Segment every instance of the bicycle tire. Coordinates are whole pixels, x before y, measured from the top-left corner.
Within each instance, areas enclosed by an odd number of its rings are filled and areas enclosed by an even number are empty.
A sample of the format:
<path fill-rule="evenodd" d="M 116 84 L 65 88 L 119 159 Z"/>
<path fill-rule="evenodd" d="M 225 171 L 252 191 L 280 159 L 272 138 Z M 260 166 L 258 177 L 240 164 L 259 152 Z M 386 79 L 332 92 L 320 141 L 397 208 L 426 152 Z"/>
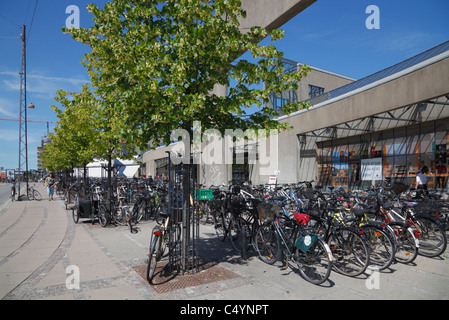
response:
<path fill-rule="evenodd" d="M 140 222 L 145 215 L 146 215 L 147 208 L 147 204 L 145 200 L 142 200 L 138 206 L 137 209 L 137 213 L 136 211 L 133 215 L 133 218 L 136 223 Z"/>
<path fill-rule="evenodd" d="M 228 231 L 227 230 L 227 226 L 225 217 L 226 213 L 222 210 L 219 211 L 221 212 L 213 214 L 214 222 L 214 226 L 215 232 L 219 241 L 223 242 L 226 239 Z"/>
<path fill-rule="evenodd" d="M 113 221 L 119 225 L 123 226 L 127 224 L 125 211 L 121 208 L 116 208 L 113 213 L 112 215 Z"/>
<path fill-rule="evenodd" d="M 232 246 L 238 253 L 242 253 L 242 247 L 246 250 L 249 248 L 248 241 L 247 242 L 249 231 L 249 227 L 247 221 L 240 217 L 236 217 L 238 218 L 233 218 L 233 221 L 230 230 L 234 232 L 230 234 L 233 235 L 230 237 Z"/>
<path fill-rule="evenodd" d="M 40 201 L 42 200 L 42 197 L 39 191 L 35 190 L 34 189 L 32 193 L 33 199 L 33 200 Z"/>
<path fill-rule="evenodd" d="M 436 220 L 430 217 L 424 216 L 419 216 L 413 219 L 415 223 L 412 225 L 416 232 L 417 233 L 414 234 L 418 236 L 419 244 L 419 249 L 418 254 L 423 256 L 430 257 L 435 257 L 440 255 L 446 250 L 447 244 L 447 238 L 446 233 L 442 225 Z"/>
<path fill-rule="evenodd" d="M 104 204 L 100 204 L 98 210 L 98 218 L 99 222 L 102 227 L 106 227 L 108 224 L 110 220 L 110 217 L 107 211 L 107 209 L 105 205 Z"/>
<path fill-rule="evenodd" d="M 77 209 L 76 207 L 72 209 L 72 217 L 74 222 L 77 223 L 79 222 L 79 217 L 80 219 L 78 208 Z"/>
<path fill-rule="evenodd" d="M 278 249 L 278 244 L 276 234 L 271 223 L 266 223 L 261 225 L 255 233 L 254 238 L 252 242 L 255 250 L 257 253 L 260 260 L 270 265 L 272 265 L 277 261 L 276 256 Z"/>
<path fill-rule="evenodd" d="M 332 231 L 327 242 L 333 255 L 333 267 L 337 272 L 347 276 L 355 277 L 365 272 L 370 262 L 370 257 L 369 248 L 364 238 L 357 232 L 353 229 L 348 227 L 338 227 Z"/>
<path fill-rule="evenodd" d="M 155 211 L 155 217 L 154 217 L 157 224 L 160 225 L 162 224 L 165 218 L 165 217 L 169 215 L 168 206 L 166 202 L 161 200 Z"/>
<path fill-rule="evenodd" d="M 211 209 L 208 203 L 207 202 L 203 204 L 203 213 L 201 222 L 205 224 L 208 223 L 209 219 L 211 215 Z"/>
<path fill-rule="evenodd" d="M 395 258 L 396 246 L 395 242 L 389 233 L 384 230 L 380 226 L 368 224 L 365 224 L 359 229 L 363 230 L 362 236 L 364 237 L 370 249 L 370 264 L 367 269 L 383 270 L 387 269 L 393 262 Z"/>
<path fill-rule="evenodd" d="M 147 274 L 147 279 L 149 283 L 152 283 L 153 278 L 154 278 L 156 267 L 158 260 L 159 251 L 160 245 L 160 241 L 161 237 L 156 235 L 155 236 L 153 232 L 150 242 L 150 248 L 148 257 Z"/>
<path fill-rule="evenodd" d="M 293 257 L 296 263 L 301 277 L 307 281 L 313 284 L 318 285 L 324 283 L 329 278 L 332 268 L 332 254 L 327 246 L 322 239 L 318 237 L 315 243 L 307 252 L 303 252 L 297 248 Z"/>
<path fill-rule="evenodd" d="M 416 258 L 418 254 L 419 246 L 419 242 L 416 238 L 411 228 L 400 222 L 391 222 L 387 224 L 387 229 L 393 236 L 396 243 L 395 261 L 400 263 L 407 264 L 412 263 Z"/>

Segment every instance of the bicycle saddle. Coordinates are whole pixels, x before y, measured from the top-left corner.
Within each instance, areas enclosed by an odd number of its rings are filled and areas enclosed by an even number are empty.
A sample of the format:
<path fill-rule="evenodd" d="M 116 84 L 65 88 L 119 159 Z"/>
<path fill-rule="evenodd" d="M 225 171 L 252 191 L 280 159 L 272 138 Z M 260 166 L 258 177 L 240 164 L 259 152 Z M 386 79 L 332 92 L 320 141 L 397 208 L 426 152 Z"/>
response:
<path fill-rule="evenodd" d="M 403 201 L 402 203 L 407 207 L 410 208 L 416 207 L 418 204 L 418 202 Z"/>
<path fill-rule="evenodd" d="M 368 210 L 364 208 L 351 208 L 350 212 L 355 216 L 358 217 L 363 216 L 366 212 L 367 214 Z"/>

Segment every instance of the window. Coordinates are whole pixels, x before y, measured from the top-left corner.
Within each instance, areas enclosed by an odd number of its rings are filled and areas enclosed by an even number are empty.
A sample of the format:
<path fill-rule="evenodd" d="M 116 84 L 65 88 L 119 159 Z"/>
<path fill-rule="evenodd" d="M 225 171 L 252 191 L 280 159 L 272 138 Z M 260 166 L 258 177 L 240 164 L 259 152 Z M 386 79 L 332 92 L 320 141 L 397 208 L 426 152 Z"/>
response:
<path fill-rule="evenodd" d="M 323 94 L 324 92 L 324 88 L 319 87 L 311 85 L 309 85 L 309 98 L 313 98 Z"/>
<path fill-rule="evenodd" d="M 274 100 L 274 109 L 277 110 L 283 107 L 288 101 L 287 99 L 279 98 L 280 97 L 275 97 Z"/>

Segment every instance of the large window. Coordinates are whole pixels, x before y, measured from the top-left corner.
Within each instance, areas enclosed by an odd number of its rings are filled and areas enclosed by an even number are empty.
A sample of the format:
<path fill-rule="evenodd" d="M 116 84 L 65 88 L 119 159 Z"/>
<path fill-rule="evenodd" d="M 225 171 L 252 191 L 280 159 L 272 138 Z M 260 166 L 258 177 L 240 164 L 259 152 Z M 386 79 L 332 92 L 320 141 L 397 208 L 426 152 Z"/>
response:
<path fill-rule="evenodd" d="M 344 139 L 323 141 L 318 143 L 318 161 L 319 177 L 323 185 L 329 185 L 353 188 L 359 186 L 355 174 L 363 159 L 372 158 L 382 158 L 383 179 L 389 179 L 393 182 L 401 182 L 414 187 L 417 171 L 427 166 L 428 188 L 436 187 L 447 190 L 448 184 L 448 174 L 440 167 L 444 166 L 448 173 L 449 155 L 449 125 L 443 119 L 414 125 L 349 137 Z M 362 181 L 362 185 L 370 185 L 371 181 Z"/>
<path fill-rule="evenodd" d="M 322 95 L 324 92 L 324 88 L 319 87 L 311 85 L 309 85 L 309 98 L 313 98 L 317 96 Z"/>

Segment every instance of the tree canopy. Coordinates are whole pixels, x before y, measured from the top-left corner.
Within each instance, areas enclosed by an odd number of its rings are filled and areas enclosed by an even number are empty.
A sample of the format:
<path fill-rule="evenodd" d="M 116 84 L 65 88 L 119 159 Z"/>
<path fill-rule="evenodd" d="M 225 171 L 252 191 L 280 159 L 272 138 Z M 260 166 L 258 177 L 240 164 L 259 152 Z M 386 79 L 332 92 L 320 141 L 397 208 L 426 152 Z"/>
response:
<path fill-rule="evenodd" d="M 278 113 L 265 105 L 270 92 L 280 93 L 287 90 L 296 89 L 299 81 L 310 70 L 306 65 L 297 72 L 286 73 L 281 61 L 283 54 L 272 45 L 265 46 L 258 44 L 260 39 L 270 37 L 273 42 L 283 37 L 283 30 L 269 30 L 256 26 L 243 33 L 239 28 L 239 21 L 247 16 L 239 0 L 219 0 L 211 1 L 189 0 L 164 1 L 150 0 L 111 0 L 101 9 L 92 3 L 86 7 L 93 14 L 94 24 L 91 28 L 63 28 L 63 32 L 71 34 L 74 39 L 90 46 L 91 51 L 83 57 L 83 62 L 89 74 L 99 110 L 107 116 L 110 136 L 147 150 L 149 141 L 154 146 L 170 143 L 170 133 L 177 128 L 190 129 L 193 121 L 200 121 L 203 130 L 214 128 L 221 130 L 228 128 L 285 129 L 288 125 L 272 119 Z M 307 106 L 297 101 L 283 105 L 281 112 L 287 114 Z M 229 86 L 228 95 L 222 96 L 212 93 L 215 85 Z M 235 60 L 245 52 L 250 52 L 256 62 L 241 59 Z M 260 109 L 252 114 L 246 114 L 252 105 Z"/>

